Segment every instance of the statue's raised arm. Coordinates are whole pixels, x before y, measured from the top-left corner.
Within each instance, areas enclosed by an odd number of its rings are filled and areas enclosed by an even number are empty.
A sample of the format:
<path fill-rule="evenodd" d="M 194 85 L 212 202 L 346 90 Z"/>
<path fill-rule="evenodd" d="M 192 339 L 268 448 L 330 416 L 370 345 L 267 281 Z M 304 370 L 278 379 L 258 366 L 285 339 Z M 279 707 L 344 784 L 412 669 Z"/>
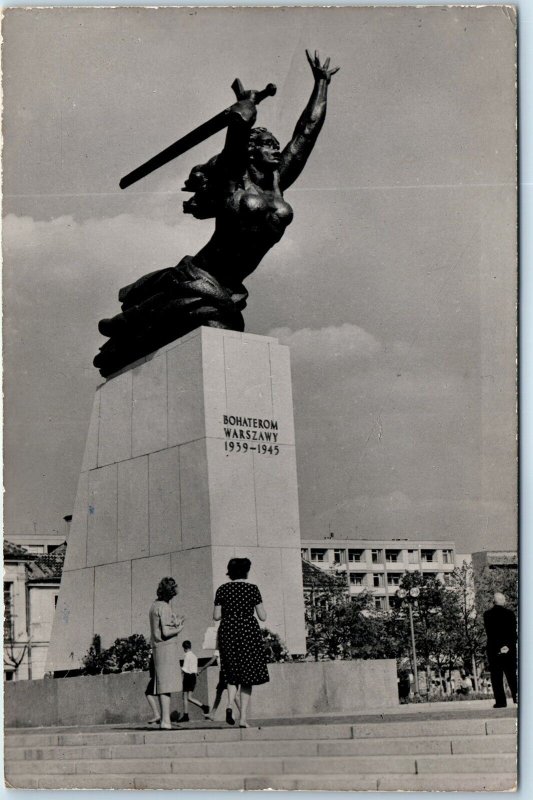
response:
<path fill-rule="evenodd" d="M 321 65 L 319 55 L 316 51 L 313 58 L 306 49 L 306 55 L 314 77 L 314 86 L 307 105 L 298 121 L 291 139 L 282 152 L 280 167 L 280 188 L 284 190 L 294 183 L 301 173 L 314 146 L 324 122 L 326 114 L 328 86 L 333 75 L 339 71 L 339 67 L 330 69 L 330 60 L 329 56 Z"/>

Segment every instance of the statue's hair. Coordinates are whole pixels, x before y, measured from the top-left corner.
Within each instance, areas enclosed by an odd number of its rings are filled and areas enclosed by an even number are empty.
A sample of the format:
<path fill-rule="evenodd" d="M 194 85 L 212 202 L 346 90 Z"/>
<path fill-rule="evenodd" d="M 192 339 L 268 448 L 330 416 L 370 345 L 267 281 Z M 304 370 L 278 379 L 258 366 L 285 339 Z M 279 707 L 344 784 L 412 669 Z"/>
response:
<path fill-rule="evenodd" d="M 217 154 L 203 164 L 197 165 L 191 170 L 190 174 L 183 187 L 183 191 L 194 192 L 193 197 L 183 203 L 184 213 L 189 213 L 198 219 L 212 218 L 216 216 L 221 189 L 224 184 L 220 159 L 221 154 Z M 270 136 L 277 142 L 274 136 L 265 127 L 255 127 L 250 132 L 248 149 L 249 153 L 255 149 L 257 140 L 266 135 Z"/>
<path fill-rule="evenodd" d="M 263 127 L 256 127 L 251 130 L 249 140 L 249 150 L 253 149 L 256 145 L 256 141 L 257 139 L 266 135 L 272 138 L 279 146 L 279 142 L 273 134 L 267 129 Z"/>

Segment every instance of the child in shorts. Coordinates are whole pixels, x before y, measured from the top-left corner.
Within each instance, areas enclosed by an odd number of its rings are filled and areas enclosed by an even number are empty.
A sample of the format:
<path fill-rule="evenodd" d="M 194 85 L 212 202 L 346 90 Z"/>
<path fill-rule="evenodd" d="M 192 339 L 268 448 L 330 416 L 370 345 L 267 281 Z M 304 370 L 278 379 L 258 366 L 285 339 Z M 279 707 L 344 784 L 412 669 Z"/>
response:
<path fill-rule="evenodd" d="M 192 695 L 196 685 L 198 666 L 198 661 L 196 656 L 192 651 L 192 646 L 190 640 L 185 640 L 182 645 L 185 653 L 182 669 L 183 685 L 183 700 L 184 714 L 179 718 L 178 722 L 189 722 L 188 703 L 190 702 L 203 710 L 204 717 L 208 718 L 210 709 L 208 705 L 202 703 Z"/>

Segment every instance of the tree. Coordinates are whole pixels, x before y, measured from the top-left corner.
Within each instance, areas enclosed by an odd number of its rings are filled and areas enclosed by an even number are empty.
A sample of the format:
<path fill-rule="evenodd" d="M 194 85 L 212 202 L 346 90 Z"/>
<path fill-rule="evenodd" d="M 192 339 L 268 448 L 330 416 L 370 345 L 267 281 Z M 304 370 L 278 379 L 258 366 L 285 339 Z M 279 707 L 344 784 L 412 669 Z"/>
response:
<path fill-rule="evenodd" d="M 400 639 L 390 622 L 389 615 L 375 611 L 372 594 L 366 591 L 351 596 L 347 590 L 345 576 L 332 572 L 326 573 L 317 569 L 307 569 L 305 575 L 305 594 L 307 641 L 307 653 L 316 660 L 337 659 L 397 658 Z"/>
<path fill-rule="evenodd" d="M 347 637 L 346 624 L 346 607 L 347 595 L 345 581 L 334 572 L 326 573 L 316 568 L 306 569 L 304 587 L 306 638 L 307 653 L 317 661 L 338 656 L 338 648 Z"/>
<path fill-rule="evenodd" d="M 349 657 L 355 659 L 372 659 L 389 658 L 400 659 L 405 652 L 403 630 L 406 624 L 404 620 L 394 623 L 391 614 L 375 611 L 372 594 L 365 592 L 351 598 L 350 605 L 350 630 Z"/>
<path fill-rule="evenodd" d="M 14 638 L 6 638 L 4 641 L 4 665 L 10 668 L 11 673 L 16 673 L 24 660 L 30 644 L 31 644 L 31 639 L 23 643 L 17 643 Z"/>
<path fill-rule="evenodd" d="M 507 602 L 507 606 L 517 615 L 518 603 L 518 573 L 516 568 L 506 567 L 491 567 L 485 566 L 479 574 L 475 575 L 475 589 L 476 605 L 480 615 L 493 605 L 493 596 L 495 592 L 501 592 L 506 596 Z"/>
<path fill-rule="evenodd" d="M 444 586 L 435 576 L 413 572 L 403 575 L 399 586 L 408 592 L 415 588 L 419 590 L 419 595 L 413 605 L 413 623 L 417 653 L 417 662 L 426 673 L 428 687 L 430 671 L 434 668 L 442 681 L 445 669 L 449 671 L 459 664 L 458 646 L 458 634 L 461 617 L 460 604 L 456 593 Z M 403 636 L 403 651 L 410 647 L 410 628 L 405 624 L 407 616 L 405 601 L 393 610 L 392 614 L 395 629 Z"/>
<path fill-rule="evenodd" d="M 475 681 L 477 683 L 477 665 L 479 661 L 483 660 L 486 642 L 486 637 L 483 622 L 482 614 L 478 613 L 474 588 L 474 573 L 471 565 L 464 563 L 461 567 L 457 567 L 452 574 L 452 585 L 458 596 L 461 609 L 461 618 L 460 633 L 458 641 L 458 647 L 464 668 L 472 668 Z"/>

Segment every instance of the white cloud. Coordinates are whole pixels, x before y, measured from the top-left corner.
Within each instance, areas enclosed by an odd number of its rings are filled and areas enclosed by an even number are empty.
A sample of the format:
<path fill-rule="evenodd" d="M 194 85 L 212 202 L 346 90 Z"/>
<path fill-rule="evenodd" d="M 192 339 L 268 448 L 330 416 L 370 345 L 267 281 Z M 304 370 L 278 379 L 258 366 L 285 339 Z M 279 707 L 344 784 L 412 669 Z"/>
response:
<path fill-rule="evenodd" d="M 3 222 L 4 254 L 4 270 L 9 285 L 14 280 L 23 287 L 24 281 L 64 279 L 77 281 L 88 275 L 94 290 L 95 273 L 108 277 L 118 291 L 123 276 L 132 280 L 149 270 L 174 264 L 184 255 L 197 247 L 198 231 L 181 220 L 175 224 L 159 222 L 141 215 L 123 214 L 104 219 L 90 218 L 80 222 L 67 215 L 44 221 L 8 214 Z M 201 242 L 205 241 L 205 230 Z"/>
<path fill-rule="evenodd" d="M 338 361 L 342 359 L 368 359 L 381 351 L 381 344 L 373 336 L 354 324 L 345 323 L 339 326 L 330 326 L 317 329 L 305 328 L 294 331 L 287 327 L 275 328 L 268 334 L 279 339 L 281 343 L 290 347 L 293 359 L 324 365 L 332 361 Z"/>

